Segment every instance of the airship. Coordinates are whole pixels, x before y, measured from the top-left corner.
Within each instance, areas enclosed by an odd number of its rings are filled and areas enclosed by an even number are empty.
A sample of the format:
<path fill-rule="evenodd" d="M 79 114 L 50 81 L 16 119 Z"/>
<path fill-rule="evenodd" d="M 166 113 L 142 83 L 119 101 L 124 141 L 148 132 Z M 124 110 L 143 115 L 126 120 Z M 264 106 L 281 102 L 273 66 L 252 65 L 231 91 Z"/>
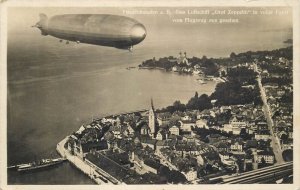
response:
<path fill-rule="evenodd" d="M 134 19 L 128 17 L 116 15 L 102 14 L 70 14 L 56 15 L 48 19 L 46 14 L 41 13 L 39 22 L 36 23 L 33 27 L 40 29 L 42 35 L 49 35 L 60 39 L 60 43 L 65 39 L 67 45 L 71 41 L 78 43 L 83 43 L 103 46 L 114 47 L 120 49 L 132 50 L 133 46 L 138 44 L 144 40 L 146 36 L 146 29 L 144 25 Z"/>

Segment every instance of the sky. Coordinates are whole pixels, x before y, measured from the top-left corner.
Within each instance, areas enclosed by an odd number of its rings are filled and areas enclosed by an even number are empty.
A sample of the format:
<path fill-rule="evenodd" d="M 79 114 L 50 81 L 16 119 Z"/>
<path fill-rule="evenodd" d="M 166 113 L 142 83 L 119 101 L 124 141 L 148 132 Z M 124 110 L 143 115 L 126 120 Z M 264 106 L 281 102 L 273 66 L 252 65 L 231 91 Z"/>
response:
<path fill-rule="evenodd" d="M 8 39 L 9 43 L 15 41 L 14 35 L 25 35 L 34 38 L 41 33 L 37 30 L 30 27 L 39 21 L 39 13 L 45 13 L 49 18 L 54 15 L 63 14 L 113 14 L 131 17 L 144 24 L 147 30 L 147 36 L 140 47 L 170 49 L 175 48 L 188 51 L 196 55 L 206 54 L 209 56 L 227 56 L 231 51 L 240 52 L 251 50 L 268 50 L 287 46 L 282 42 L 292 37 L 292 9 L 281 7 L 266 8 L 224 7 L 211 8 L 207 7 L 163 8 L 157 8 L 153 7 L 145 8 L 102 8 L 96 7 L 78 8 L 44 8 L 40 7 L 34 8 L 20 8 L 9 8 L 8 13 Z M 173 22 L 173 19 L 178 18 L 186 19 L 187 17 L 201 19 L 230 19 L 238 19 L 239 23 L 227 23 L 223 24 L 217 23 L 179 23 Z M 147 10 L 164 11 L 169 10 L 172 14 L 140 15 L 125 14 L 123 10 Z M 179 12 L 191 10 L 210 10 L 210 15 L 198 15 L 176 14 L 176 10 Z M 245 10 L 250 10 L 252 14 L 244 15 L 227 15 L 228 10 L 238 11 Z M 219 15 L 211 15 L 216 10 L 225 11 L 227 14 Z M 273 14 L 266 15 L 261 13 L 261 11 L 273 11 Z M 285 11 L 280 15 L 274 13 L 280 11 Z M 258 14 L 253 15 L 251 11 L 257 11 Z"/>

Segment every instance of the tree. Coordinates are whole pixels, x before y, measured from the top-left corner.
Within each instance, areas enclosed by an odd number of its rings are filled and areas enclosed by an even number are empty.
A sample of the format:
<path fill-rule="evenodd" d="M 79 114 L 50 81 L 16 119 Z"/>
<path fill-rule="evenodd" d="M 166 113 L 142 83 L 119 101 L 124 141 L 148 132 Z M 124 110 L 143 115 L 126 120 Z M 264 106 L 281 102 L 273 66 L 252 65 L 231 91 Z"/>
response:
<path fill-rule="evenodd" d="M 202 110 L 211 108 L 212 106 L 209 96 L 207 94 L 203 94 L 199 97 L 198 98 L 198 93 L 196 93 L 195 96 L 190 99 L 186 105 L 187 110 L 188 109 L 197 110 L 203 111 Z"/>
<path fill-rule="evenodd" d="M 226 77 L 226 72 L 225 71 L 221 71 L 221 77 Z"/>
<path fill-rule="evenodd" d="M 288 135 L 286 134 L 282 134 L 280 138 L 283 142 L 284 141 L 288 139 Z"/>
<path fill-rule="evenodd" d="M 291 161 L 293 161 L 293 150 L 291 149 L 286 149 L 288 150 L 284 150 L 282 153 L 283 158 L 286 162 Z"/>
<path fill-rule="evenodd" d="M 250 140 L 252 136 L 247 133 L 245 128 L 242 128 L 240 132 L 240 137 L 244 140 Z"/>
<path fill-rule="evenodd" d="M 169 122 L 169 127 L 175 126 L 174 125 L 179 127 L 180 125 L 180 121 L 179 123 L 180 117 L 178 116 L 172 116 Z"/>
<path fill-rule="evenodd" d="M 162 165 L 159 169 L 158 173 L 160 174 L 158 175 L 164 176 L 168 176 L 170 173 L 171 172 L 169 168 L 165 166 Z"/>
<path fill-rule="evenodd" d="M 262 157 L 261 162 L 262 167 L 265 167 L 266 166 L 266 162 L 264 158 L 265 157 Z"/>
<path fill-rule="evenodd" d="M 233 51 L 230 55 L 230 57 L 231 59 L 236 58 L 236 55 Z"/>
<path fill-rule="evenodd" d="M 185 176 L 181 173 L 178 171 L 172 170 L 170 173 L 168 181 L 172 183 L 178 184 L 179 183 L 183 183 L 187 182 L 187 180 Z"/>
<path fill-rule="evenodd" d="M 184 104 L 183 104 L 178 100 L 173 103 L 173 108 L 174 106 L 175 111 L 183 111 L 181 112 L 185 111 L 186 108 Z"/>
<path fill-rule="evenodd" d="M 205 167 L 205 169 L 207 173 L 211 173 L 213 170 L 212 165 L 207 163 Z"/>

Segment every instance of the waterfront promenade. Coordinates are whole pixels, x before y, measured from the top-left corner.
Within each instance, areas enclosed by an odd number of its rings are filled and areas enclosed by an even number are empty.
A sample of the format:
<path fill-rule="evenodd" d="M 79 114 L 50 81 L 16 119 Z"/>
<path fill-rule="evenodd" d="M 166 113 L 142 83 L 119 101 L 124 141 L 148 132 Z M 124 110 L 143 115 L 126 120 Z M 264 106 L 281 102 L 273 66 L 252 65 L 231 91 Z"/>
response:
<path fill-rule="evenodd" d="M 107 180 L 103 180 L 103 176 L 107 176 L 110 174 L 108 174 L 104 171 L 98 168 L 91 166 L 86 162 L 75 156 L 69 153 L 64 147 L 64 145 L 67 141 L 68 137 L 66 137 L 66 138 L 59 142 L 57 145 L 56 149 L 61 156 L 65 158 L 72 164 L 80 170 L 85 174 L 89 176 L 96 184 L 114 184 Z"/>

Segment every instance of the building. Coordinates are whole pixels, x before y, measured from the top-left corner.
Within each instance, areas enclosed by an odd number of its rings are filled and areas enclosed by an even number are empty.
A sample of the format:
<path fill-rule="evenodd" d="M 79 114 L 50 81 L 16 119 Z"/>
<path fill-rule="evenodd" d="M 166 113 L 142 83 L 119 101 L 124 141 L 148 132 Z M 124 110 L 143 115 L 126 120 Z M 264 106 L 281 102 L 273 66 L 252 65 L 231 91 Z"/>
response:
<path fill-rule="evenodd" d="M 186 53 L 185 51 L 183 55 L 181 51 L 179 54 L 178 60 L 177 58 L 177 63 L 180 64 L 184 64 L 189 66 L 190 64 L 187 58 Z"/>
<path fill-rule="evenodd" d="M 156 136 L 156 139 L 159 140 L 165 140 L 167 136 L 167 132 L 166 134 L 163 130 L 159 130 Z"/>
<path fill-rule="evenodd" d="M 151 137 L 154 138 L 156 130 L 155 132 L 155 129 L 156 117 L 153 104 L 153 100 L 151 98 L 151 107 L 149 111 L 149 117 L 148 115 L 149 123 L 149 132 Z"/>
<path fill-rule="evenodd" d="M 261 131 L 268 130 L 268 126 L 266 122 L 265 121 L 261 121 L 257 123 L 257 131 Z"/>
<path fill-rule="evenodd" d="M 150 130 L 150 128 L 146 125 L 145 125 L 141 127 L 141 135 L 148 135 Z"/>
<path fill-rule="evenodd" d="M 196 126 L 199 128 L 204 128 L 208 129 L 207 122 L 208 121 L 204 119 L 200 119 L 196 121 Z"/>
<path fill-rule="evenodd" d="M 141 141 L 141 145 L 142 143 L 143 148 L 147 147 L 147 146 L 153 149 L 154 151 L 156 148 L 156 144 L 157 140 L 153 139 L 146 138 L 142 138 Z"/>
<path fill-rule="evenodd" d="M 230 146 L 231 151 L 235 151 L 242 152 L 243 150 L 243 146 L 244 144 L 242 140 L 238 139 L 234 140 L 233 140 Z"/>
<path fill-rule="evenodd" d="M 170 140 L 170 139 L 168 140 L 158 140 L 156 143 L 156 149 L 157 153 L 160 153 L 160 149 L 163 148 L 171 147 L 175 147 L 176 141 L 174 140 Z"/>
<path fill-rule="evenodd" d="M 192 131 L 192 127 L 195 127 L 196 124 L 190 120 L 182 120 L 184 121 L 179 121 L 181 125 L 180 128 L 182 131 L 190 131 L 188 132 Z"/>
<path fill-rule="evenodd" d="M 160 161 L 156 161 L 149 159 L 147 159 L 143 161 L 142 164 L 143 168 L 149 172 L 151 172 L 155 174 L 158 174 L 158 171 L 161 166 L 163 166 L 158 162 Z"/>
<path fill-rule="evenodd" d="M 185 141 L 189 143 L 195 143 L 196 142 L 194 137 L 189 134 L 184 135 L 182 136 L 182 140 Z"/>
<path fill-rule="evenodd" d="M 215 146 L 217 151 L 220 152 L 228 152 L 229 151 L 229 147 L 228 143 L 224 142 L 218 142 L 213 145 Z"/>
<path fill-rule="evenodd" d="M 171 135 L 174 134 L 172 135 L 177 135 L 178 137 L 179 133 L 179 128 L 176 126 L 171 126 L 173 127 L 169 128 L 169 131 Z"/>
<path fill-rule="evenodd" d="M 241 127 L 239 125 L 225 124 L 224 125 L 223 131 L 228 132 L 226 133 L 231 133 L 235 135 L 239 135 L 241 131 Z"/>
<path fill-rule="evenodd" d="M 116 126 L 112 125 L 110 128 L 110 130 L 114 135 L 116 138 L 121 138 L 121 126 L 117 126 L 116 124 Z"/>
<path fill-rule="evenodd" d="M 230 158 L 230 154 L 229 153 L 224 151 L 225 152 L 219 152 L 219 156 L 221 160 L 222 163 L 223 161 Z"/>
<path fill-rule="evenodd" d="M 222 163 L 229 166 L 235 166 L 236 164 L 236 160 L 233 158 L 227 158 L 229 159 L 225 159 Z"/>
<path fill-rule="evenodd" d="M 213 165 L 220 162 L 220 159 L 219 154 L 215 151 L 207 151 L 209 152 L 205 152 L 196 156 L 197 162 L 200 165 L 210 164 Z"/>
<path fill-rule="evenodd" d="M 163 113 L 165 114 L 161 114 L 157 115 L 157 119 L 158 123 L 159 126 L 163 126 L 168 124 L 170 120 L 171 116 L 171 114 L 169 113 Z"/>
<path fill-rule="evenodd" d="M 193 168 L 184 172 L 182 172 L 186 178 L 187 180 L 188 181 L 192 181 L 197 179 L 197 171 Z"/>
<path fill-rule="evenodd" d="M 255 139 L 258 140 L 262 140 L 266 141 L 270 139 L 271 138 L 270 133 L 268 130 L 263 130 L 265 131 L 260 131 L 255 134 Z"/>
<path fill-rule="evenodd" d="M 196 157 L 197 161 L 197 165 L 198 164 L 202 166 L 203 166 L 205 161 L 203 156 L 201 155 L 197 155 Z"/>
<path fill-rule="evenodd" d="M 181 116 L 181 120 L 186 121 L 191 121 L 192 119 L 190 116 L 186 115 L 182 117 Z"/>
<path fill-rule="evenodd" d="M 221 113 L 227 112 L 231 112 L 231 107 L 229 106 L 221 106 L 220 109 Z"/>
<path fill-rule="evenodd" d="M 100 142 L 95 142 L 81 143 L 77 142 L 74 147 L 75 147 L 74 152 L 75 155 L 82 159 L 84 159 L 88 153 L 95 151 L 99 151 L 101 150 L 108 149 L 108 146 L 107 141 L 98 141 Z"/>
<path fill-rule="evenodd" d="M 247 123 L 244 116 L 240 115 L 237 115 L 233 117 L 229 122 L 229 124 L 230 124 L 234 127 L 241 127 L 239 128 L 243 127 L 245 128 L 247 124 Z"/>
<path fill-rule="evenodd" d="M 265 161 L 265 163 L 270 164 L 274 164 L 274 153 L 271 151 L 264 150 L 264 151 L 257 152 L 257 154 L 255 154 L 256 158 L 255 159 L 259 162 L 257 163 L 262 163 L 264 159 Z"/>
<path fill-rule="evenodd" d="M 293 149 L 293 141 L 291 140 L 284 140 L 286 141 L 282 141 L 281 146 L 281 148 L 282 150 Z"/>
<path fill-rule="evenodd" d="M 131 125 L 127 124 L 127 129 L 125 130 L 127 130 L 129 135 L 133 135 L 135 131 L 134 130 Z"/>

